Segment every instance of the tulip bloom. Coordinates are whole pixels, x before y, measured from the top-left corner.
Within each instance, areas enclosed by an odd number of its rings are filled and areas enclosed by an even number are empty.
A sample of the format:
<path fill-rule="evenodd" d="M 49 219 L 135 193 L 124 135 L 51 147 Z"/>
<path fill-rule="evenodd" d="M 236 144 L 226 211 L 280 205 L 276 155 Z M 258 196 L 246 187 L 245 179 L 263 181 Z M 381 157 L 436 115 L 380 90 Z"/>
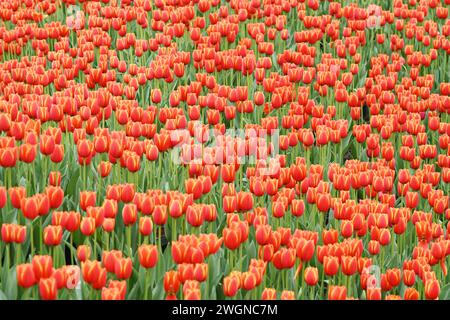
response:
<path fill-rule="evenodd" d="M 36 279 L 33 266 L 33 265 L 29 263 L 27 264 L 19 264 L 16 269 L 17 283 L 18 285 L 24 288 L 29 288 L 36 284 Z"/>
<path fill-rule="evenodd" d="M 304 272 L 304 279 L 307 285 L 308 284 L 310 286 L 315 286 L 318 282 L 319 278 L 318 273 L 318 269 L 314 267 L 307 267 Z"/>
<path fill-rule="evenodd" d="M 145 268 L 153 268 L 156 264 L 158 260 L 158 251 L 156 246 L 152 245 L 141 245 L 138 249 L 138 255 L 140 264 Z"/>
<path fill-rule="evenodd" d="M 39 293 L 42 300 L 53 300 L 57 299 L 57 293 L 58 293 L 56 280 L 53 278 L 41 278 L 39 282 Z"/>

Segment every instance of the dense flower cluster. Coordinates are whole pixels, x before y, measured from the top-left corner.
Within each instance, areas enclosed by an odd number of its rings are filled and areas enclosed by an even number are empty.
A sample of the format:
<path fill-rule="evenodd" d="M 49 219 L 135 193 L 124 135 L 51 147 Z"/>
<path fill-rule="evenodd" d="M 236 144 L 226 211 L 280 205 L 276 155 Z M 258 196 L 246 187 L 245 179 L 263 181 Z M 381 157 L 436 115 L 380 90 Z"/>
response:
<path fill-rule="evenodd" d="M 10 299 L 341 299 L 446 299 L 449 293 L 450 215 L 449 201 L 450 165 L 450 21 L 449 17 L 450 0 L 337 1 L 329 0 L 112 0 L 92 1 L 70 0 L 0 0 L 0 295 Z"/>

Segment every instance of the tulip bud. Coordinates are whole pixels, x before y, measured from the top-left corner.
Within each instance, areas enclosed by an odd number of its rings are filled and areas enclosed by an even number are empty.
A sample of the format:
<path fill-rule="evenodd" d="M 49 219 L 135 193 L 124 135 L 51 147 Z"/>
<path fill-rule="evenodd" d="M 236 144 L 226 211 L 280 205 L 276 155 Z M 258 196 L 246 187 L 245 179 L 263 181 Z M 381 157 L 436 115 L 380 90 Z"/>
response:
<path fill-rule="evenodd" d="M 57 284 L 55 279 L 53 278 L 41 278 L 39 282 L 39 293 L 42 300 L 53 300 L 57 299 Z"/>
<path fill-rule="evenodd" d="M 138 249 L 138 253 L 140 264 L 145 268 L 153 268 L 156 264 L 158 260 L 158 254 L 157 247 L 153 245 L 141 245 Z"/>

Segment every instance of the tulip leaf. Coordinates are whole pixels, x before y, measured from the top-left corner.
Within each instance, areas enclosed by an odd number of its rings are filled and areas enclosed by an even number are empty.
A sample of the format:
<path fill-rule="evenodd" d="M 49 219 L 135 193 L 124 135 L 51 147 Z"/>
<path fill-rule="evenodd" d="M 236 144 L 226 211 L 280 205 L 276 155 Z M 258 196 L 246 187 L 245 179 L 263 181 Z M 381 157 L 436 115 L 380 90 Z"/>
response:
<path fill-rule="evenodd" d="M 150 270 L 146 270 L 145 268 L 141 267 L 139 269 L 138 275 L 138 279 L 137 283 L 138 283 L 141 290 L 142 295 L 144 294 L 145 286 L 145 282 L 146 272 L 150 272 Z"/>
<path fill-rule="evenodd" d="M 1 289 L 0 291 L 0 300 L 8 300 L 7 296 L 5 294 Z"/>
<path fill-rule="evenodd" d="M 447 284 L 441 289 L 439 297 L 440 300 L 449 300 L 450 298 L 450 284 Z"/>
<path fill-rule="evenodd" d="M 17 283 L 16 271 L 15 268 L 13 268 L 9 271 L 8 276 L 6 282 L 6 291 L 5 293 L 9 300 L 13 300 L 17 299 L 18 286 Z"/>
<path fill-rule="evenodd" d="M 127 298 L 130 300 L 136 300 L 137 290 L 140 286 L 139 283 L 136 282 L 136 283 L 129 293 Z"/>
<path fill-rule="evenodd" d="M 78 168 L 73 168 L 73 172 L 71 172 L 70 177 L 70 179 L 65 189 L 65 194 L 70 195 L 75 195 L 75 197 L 77 196 L 75 191 L 77 190 L 77 185 L 80 178 L 80 169 Z"/>

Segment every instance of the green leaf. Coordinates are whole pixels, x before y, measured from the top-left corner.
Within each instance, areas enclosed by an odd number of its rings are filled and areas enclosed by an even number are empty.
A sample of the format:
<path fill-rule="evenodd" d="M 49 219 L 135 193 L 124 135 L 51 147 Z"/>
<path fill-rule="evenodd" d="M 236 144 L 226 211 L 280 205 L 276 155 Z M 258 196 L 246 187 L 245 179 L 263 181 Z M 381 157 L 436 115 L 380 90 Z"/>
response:
<path fill-rule="evenodd" d="M 14 268 L 9 271 L 8 277 L 6 281 L 6 291 L 5 293 L 7 297 L 9 300 L 13 300 L 17 299 L 18 286 L 17 283 L 16 271 L 15 268 Z"/>
<path fill-rule="evenodd" d="M 441 300 L 449 300 L 450 298 L 450 284 L 446 284 L 441 290 L 439 298 Z"/>
<path fill-rule="evenodd" d="M 1 289 L 0 291 L 0 300 L 8 300 L 7 296 L 5 294 Z"/>
<path fill-rule="evenodd" d="M 138 291 L 139 285 L 139 283 L 136 283 L 130 292 L 129 291 L 128 298 L 130 300 L 136 300 L 136 296 Z"/>

